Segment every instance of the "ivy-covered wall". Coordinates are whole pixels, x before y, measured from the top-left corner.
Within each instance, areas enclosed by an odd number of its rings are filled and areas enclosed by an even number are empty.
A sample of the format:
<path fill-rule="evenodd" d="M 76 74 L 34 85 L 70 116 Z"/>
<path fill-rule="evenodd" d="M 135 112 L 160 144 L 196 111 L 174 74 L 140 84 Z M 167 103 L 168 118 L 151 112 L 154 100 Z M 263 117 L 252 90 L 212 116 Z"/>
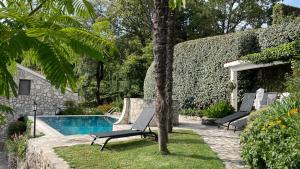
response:
<path fill-rule="evenodd" d="M 191 97 L 195 97 L 197 101 L 201 103 L 200 107 L 205 107 L 211 103 L 223 99 L 228 99 L 231 91 L 231 83 L 229 83 L 229 70 L 223 67 L 224 63 L 239 59 L 239 57 L 250 53 L 258 52 L 264 49 L 292 41 L 299 37 L 300 37 L 300 17 L 290 22 L 284 22 L 281 24 L 268 27 L 268 28 L 225 35 L 189 41 L 175 45 L 174 54 L 173 77 L 174 79 L 173 98 L 177 99 L 181 102 Z M 266 86 L 269 91 L 283 91 L 284 87 L 282 82 L 286 73 L 290 73 L 290 70 L 282 67 L 278 67 L 280 71 L 275 71 L 271 69 L 257 70 L 250 72 L 244 72 L 244 75 L 239 78 L 242 84 L 240 89 L 245 91 L 254 90 L 260 87 Z M 152 99 L 155 95 L 154 88 L 155 84 L 153 71 L 155 66 L 151 65 L 147 73 L 144 83 L 144 97 L 147 99 Z M 267 85 L 265 84 L 268 78 L 271 78 L 268 82 L 274 81 L 273 86 Z M 251 85 L 247 84 L 247 80 L 252 81 Z M 277 76 L 281 78 L 272 79 Z M 252 82 L 256 80 L 256 84 Z"/>

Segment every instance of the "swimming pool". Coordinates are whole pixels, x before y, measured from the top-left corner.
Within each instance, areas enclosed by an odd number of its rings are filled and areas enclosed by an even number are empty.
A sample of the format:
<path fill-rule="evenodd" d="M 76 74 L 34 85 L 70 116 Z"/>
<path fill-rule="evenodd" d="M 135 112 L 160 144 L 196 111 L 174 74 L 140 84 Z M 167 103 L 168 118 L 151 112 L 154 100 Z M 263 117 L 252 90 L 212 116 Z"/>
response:
<path fill-rule="evenodd" d="M 113 127 L 113 123 L 117 121 L 115 118 L 107 116 L 41 116 L 37 118 L 39 119 L 46 123 L 53 128 L 60 132 L 61 134 L 66 135 L 76 135 L 81 134 L 79 135 L 97 133 L 112 131 Z"/>

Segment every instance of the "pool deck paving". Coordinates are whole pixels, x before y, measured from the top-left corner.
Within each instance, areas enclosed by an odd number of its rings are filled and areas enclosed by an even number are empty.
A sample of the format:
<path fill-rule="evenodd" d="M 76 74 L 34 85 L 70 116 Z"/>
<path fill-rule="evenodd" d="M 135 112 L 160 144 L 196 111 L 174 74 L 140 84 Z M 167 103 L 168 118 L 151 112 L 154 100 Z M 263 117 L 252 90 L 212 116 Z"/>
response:
<path fill-rule="evenodd" d="M 180 117 L 180 125 L 173 129 L 188 129 L 192 130 L 202 136 L 204 140 L 224 163 L 226 169 L 241 169 L 248 168 L 244 164 L 240 154 L 241 150 L 241 147 L 239 143 L 239 133 L 231 130 L 219 129 L 214 126 L 207 126 L 201 125 L 199 120 L 189 119 L 184 117 Z M 58 132 L 50 128 L 42 122 L 38 120 L 37 125 L 38 130 L 46 135 L 41 137 L 29 140 L 29 145 L 33 151 L 37 151 L 42 156 L 44 160 L 48 160 L 53 166 L 52 168 L 63 169 L 70 169 L 70 166 L 63 159 L 58 157 L 55 153 L 53 148 L 56 147 L 66 146 L 70 146 L 78 144 L 90 144 L 93 138 L 88 135 L 80 135 L 64 136 Z M 131 125 L 118 125 L 114 126 L 114 130 L 130 129 Z M 127 140 L 141 137 L 130 137 L 129 138 L 125 138 L 110 140 L 113 141 Z M 2 169 L 1 166 L 3 159 L 0 155 L 0 169 Z M 103 139 L 98 139 L 98 143 L 103 142 Z"/>

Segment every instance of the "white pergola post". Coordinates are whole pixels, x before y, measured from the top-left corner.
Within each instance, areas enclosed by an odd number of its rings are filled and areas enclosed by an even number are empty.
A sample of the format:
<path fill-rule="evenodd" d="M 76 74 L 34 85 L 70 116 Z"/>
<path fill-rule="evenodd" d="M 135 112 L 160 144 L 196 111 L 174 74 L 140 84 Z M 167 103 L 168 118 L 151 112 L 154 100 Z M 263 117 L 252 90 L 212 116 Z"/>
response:
<path fill-rule="evenodd" d="M 237 112 L 238 107 L 237 102 L 238 84 L 237 77 L 237 71 L 236 71 L 232 69 L 230 69 L 230 79 L 232 83 L 233 83 L 235 87 L 232 92 L 231 95 L 231 104 Z"/>

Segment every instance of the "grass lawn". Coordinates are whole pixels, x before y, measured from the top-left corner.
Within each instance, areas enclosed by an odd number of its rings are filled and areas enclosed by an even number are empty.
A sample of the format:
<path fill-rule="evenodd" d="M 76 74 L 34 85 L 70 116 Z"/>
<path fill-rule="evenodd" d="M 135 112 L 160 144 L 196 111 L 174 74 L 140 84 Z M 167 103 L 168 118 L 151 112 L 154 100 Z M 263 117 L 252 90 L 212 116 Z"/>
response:
<path fill-rule="evenodd" d="M 113 169 L 117 168 L 136 169 L 155 169 L 153 168 L 166 169 L 224 169 L 224 166 L 222 162 L 210 148 L 199 135 L 191 131 L 178 130 L 173 133 L 170 136 L 168 147 L 171 154 L 166 156 L 159 155 L 157 142 L 149 139 L 138 139 L 127 141 L 108 143 L 107 148 L 109 148 L 100 153 L 99 145 L 77 145 L 69 147 L 63 147 L 55 148 L 55 152 L 66 161 L 67 161 L 72 168 L 79 169 Z"/>

